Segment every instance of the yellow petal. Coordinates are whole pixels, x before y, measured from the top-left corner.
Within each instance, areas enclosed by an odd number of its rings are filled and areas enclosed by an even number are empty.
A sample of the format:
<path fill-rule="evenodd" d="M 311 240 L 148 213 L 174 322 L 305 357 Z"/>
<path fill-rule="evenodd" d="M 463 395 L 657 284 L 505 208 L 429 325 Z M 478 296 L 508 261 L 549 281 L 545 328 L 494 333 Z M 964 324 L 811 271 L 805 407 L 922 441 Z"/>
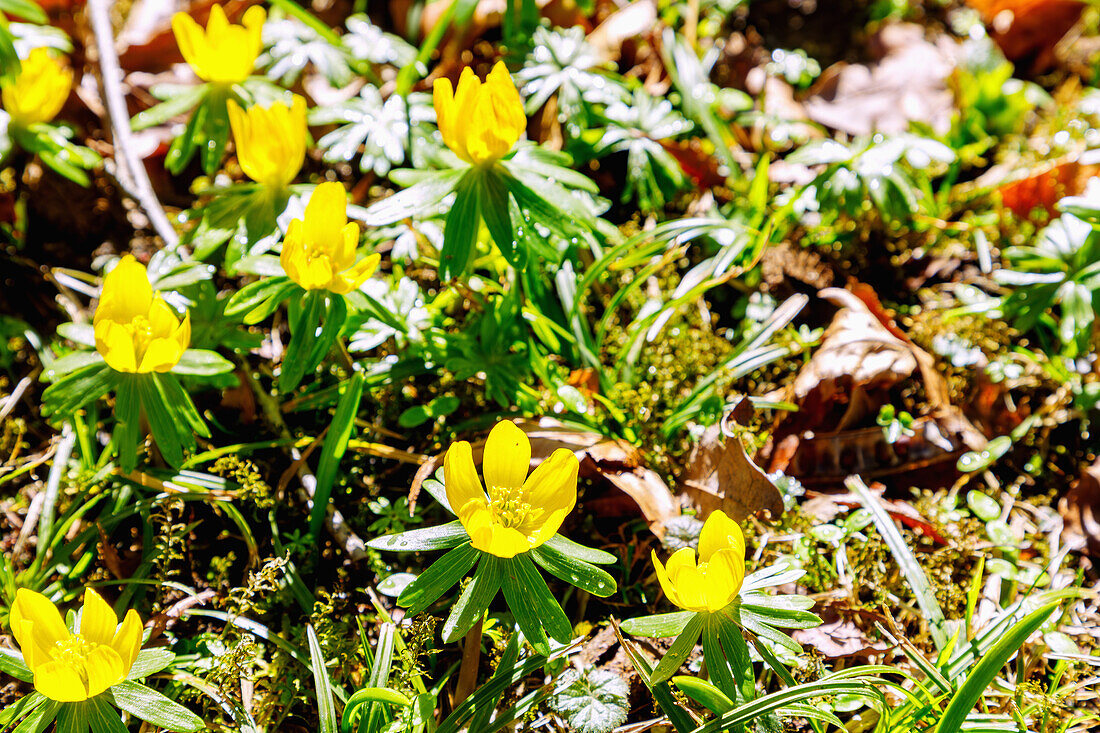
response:
<path fill-rule="evenodd" d="M 651 559 L 661 587 L 669 601 L 678 607 L 682 607 L 679 595 L 674 585 L 669 577 L 664 565 L 660 561 L 655 551 L 651 549 Z"/>
<path fill-rule="evenodd" d="M 146 349 L 138 369 L 139 373 L 148 373 L 153 372 L 164 373 L 170 371 L 179 361 L 182 356 L 183 350 L 177 340 L 169 338 L 157 338 L 150 341 Z"/>
<path fill-rule="evenodd" d="M 737 551 L 743 558 L 745 550 L 744 536 L 738 524 L 731 519 L 721 510 L 715 510 L 707 519 L 701 531 L 699 545 L 699 562 L 708 562 L 713 554 L 719 550 L 730 549 Z"/>
<path fill-rule="evenodd" d="M 484 446 L 483 471 L 486 485 L 490 487 L 507 488 L 516 488 L 523 485 L 530 467 L 531 453 L 530 442 L 525 433 L 509 420 L 498 422 L 491 431 Z"/>
<path fill-rule="evenodd" d="M 126 671 L 123 666 L 122 658 L 116 650 L 109 646 L 98 646 L 90 651 L 85 658 L 84 668 L 87 679 L 87 697 L 93 697 L 122 681 L 125 677 Z"/>
<path fill-rule="evenodd" d="M 668 560 L 666 566 L 670 579 L 674 581 L 679 573 L 688 568 L 694 569 L 696 566 L 695 551 L 688 547 L 677 550 Z"/>
<path fill-rule="evenodd" d="M 21 63 L 21 68 L 15 79 L 0 82 L 0 98 L 14 125 L 23 127 L 52 120 L 59 112 L 67 99 L 72 85 L 73 72 L 59 60 L 51 56 L 47 47 L 34 48 Z"/>
<path fill-rule="evenodd" d="M 359 225 L 354 222 L 348 222 L 341 228 L 338 238 L 339 244 L 334 254 L 334 258 L 336 269 L 343 271 L 355 265 L 355 258 L 359 242 Z"/>
<path fill-rule="evenodd" d="M 43 652 L 52 648 L 59 642 L 67 640 L 71 635 L 55 605 L 43 595 L 25 588 L 19 588 L 10 611 L 9 621 L 14 637 L 22 650 L 32 646 Z"/>
<path fill-rule="evenodd" d="M 706 566 L 705 575 L 707 583 L 707 593 L 709 610 L 715 611 L 725 607 L 736 598 L 743 582 L 745 571 L 745 567 L 743 555 L 734 549 L 723 549 L 716 552 Z"/>
<path fill-rule="evenodd" d="M 708 588 L 705 576 L 694 566 L 683 566 L 674 573 L 670 567 L 669 576 L 680 597 L 680 605 L 687 610 L 696 611 L 703 611 L 710 610 L 707 601 Z"/>
<path fill-rule="evenodd" d="M 568 449 L 561 448 L 556 450 L 535 469 L 523 484 L 523 494 L 525 499 L 531 506 L 543 509 L 547 514 L 562 511 L 567 515 L 575 506 L 577 495 L 577 480 L 579 469 L 579 462 L 575 455 Z"/>
<path fill-rule="evenodd" d="M 528 538 L 528 549 L 532 549 L 541 545 L 550 539 L 557 533 L 572 507 L 559 509 L 542 514 L 542 519 L 534 527 L 527 524 L 519 528 Z"/>
<path fill-rule="evenodd" d="M 454 123 L 454 92 L 450 80 L 444 77 L 436 79 L 433 84 L 433 104 L 436 114 L 438 127 L 445 144 L 455 152 L 456 142 Z"/>
<path fill-rule="evenodd" d="M 502 137 L 514 137 L 509 147 L 514 143 L 526 128 L 527 121 L 523 106 L 522 100 L 503 61 L 498 61 L 486 79 L 490 92 L 494 117 L 498 124 Z"/>
<path fill-rule="evenodd" d="M 304 241 L 335 258 L 344 242 L 342 230 L 347 222 L 346 210 L 347 200 L 345 189 L 339 182 L 324 182 L 317 186 L 310 198 L 305 210 L 303 232 Z"/>
<path fill-rule="evenodd" d="M 475 548 L 499 557 L 507 559 L 528 551 L 531 547 L 527 536 L 516 529 L 496 524 L 491 524 L 488 533 L 478 532 L 477 542 L 472 540 L 472 544 Z M 483 540 L 487 536 L 487 541 Z"/>
<path fill-rule="evenodd" d="M 121 323 L 127 323 L 137 316 L 145 316 L 149 313 L 153 300 L 153 291 L 145 268 L 131 255 L 127 255 L 105 276 L 93 323 L 98 324 L 101 320 L 106 319 Z"/>
<path fill-rule="evenodd" d="M 96 349 L 110 367 L 116 371 L 132 373 L 137 371 L 137 365 L 132 336 L 128 330 L 118 323 L 108 320 L 104 320 L 94 326 Z"/>
<path fill-rule="evenodd" d="M 527 125 L 520 98 L 503 63 L 498 62 L 482 88 L 469 117 L 477 122 L 471 128 L 466 140 L 466 146 L 471 158 L 480 163 L 494 161 L 506 155 L 514 145 Z"/>
<path fill-rule="evenodd" d="M 64 661 L 58 660 L 43 664 L 35 670 L 34 679 L 34 685 L 36 690 L 47 698 L 60 702 L 79 702 L 88 699 L 88 693 L 77 667 Z"/>
<path fill-rule="evenodd" d="M 380 260 L 380 254 L 374 253 L 360 260 L 354 267 L 339 274 L 330 286 L 330 290 L 336 293 L 345 294 L 359 288 L 375 271 Z"/>
<path fill-rule="evenodd" d="M 167 338 L 172 336 L 180 324 L 175 312 L 158 292 L 154 298 L 148 314 L 150 325 L 151 334 L 155 337 Z"/>
<path fill-rule="evenodd" d="M 173 15 L 171 25 L 178 47 L 184 59 L 198 74 L 202 61 L 202 53 L 200 49 L 205 43 L 205 38 L 201 27 L 187 12 L 178 12 Z"/>
<path fill-rule="evenodd" d="M 479 505 L 486 504 L 486 496 L 474 465 L 471 446 L 467 441 L 458 441 L 449 448 L 444 459 L 444 472 L 447 497 L 452 509 L 466 525 L 465 517 Z"/>
<path fill-rule="evenodd" d="M 230 25 L 227 17 L 222 6 L 217 3 L 211 6 L 207 24 L 206 33 L 209 38 L 218 38 L 223 35 Z"/>
<path fill-rule="evenodd" d="M 134 663 L 141 648 L 143 628 L 140 618 L 135 610 L 129 609 L 109 644 L 120 656 L 124 670 L 124 674 L 128 674 Z"/>
<path fill-rule="evenodd" d="M 88 588 L 84 594 L 84 601 L 78 629 L 79 634 L 89 641 L 98 644 L 109 645 L 114 636 L 118 622 L 117 616 L 111 607 L 95 590 Z"/>

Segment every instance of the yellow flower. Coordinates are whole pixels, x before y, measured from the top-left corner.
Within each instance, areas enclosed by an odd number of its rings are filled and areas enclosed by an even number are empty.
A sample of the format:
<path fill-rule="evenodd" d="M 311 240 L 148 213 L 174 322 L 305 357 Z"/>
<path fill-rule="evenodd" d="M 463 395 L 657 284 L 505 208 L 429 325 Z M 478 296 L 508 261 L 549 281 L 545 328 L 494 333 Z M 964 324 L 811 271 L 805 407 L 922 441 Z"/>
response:
<path fill-rule="evenodd" d="M 0 83 L 2 102 L 13 124 L 24 127 L 38 123 L 49 122 L 58 114 L 69 95 L 73 79 L 73 72 L 59 60 L 52 57 L 47 49 L 39 47 L 31 51 L 27 58 L 21 61 L 21 69 L 15 80 Z"/>
<path fill-rule="evenodd" d="M 697 612 L 715 612 L 729 605 L 738 595 L 745 576 L 745 541 L 739 526 L 720 510 L 715 510 L 705 522 L 699 539 L 699 561 L 696 565 L 695 551 L 690 548 L 681 548 L 668 559 L 667 568 L 658 560 L 656 553 L 652 551 L 652 560 L 660 583 L 666 595 L 673 604 L 685 610 Z"/>
<path fill-rule="evenodd" d="M 345 294 L 359 287 L 375 270 L 381 256 L 373 254 L 355 263 L 359 234 L 358 224 L 346 220 L 346 195 L 342 185 L 335 182 L 323 182 L 315 189 L 306 207 L 303 219 L 295 219 L 290 222 L 280 257 L 281 265 L 289 277 L 306 290 L 327 290 L 340 294 Z"/>
<path fill-rule="evenodd" d="M 222 7 L 215 4 L 211 8 L 206 31 L 186 12 L 177 12 L 172 19 L 172 27 L 180 51 L 197 76 L 205 81 L 230 84 L 242 82 L 252 73 L 255 62 L 261 50 L 261 33 L 266 15 L 264 9 L 258 6 L 250 7 L 243 16 L 243 25 L 230 24 Z"/>
<path fill-rule="evenodd" d="M 452 444 L 443 461 L 448 500 L 470 537 L 473 548 L 504 558 L 509 558 L 539 546 L 553 537 L 575 504 L 579 461 L 569 449 L 558 449 L 528 476 L 531 453 L 530 443 L 525 433 L 510 421 L 502 421 L 493 428 L 484 447 L 483 471 L 488 493 L 483 488 L 474 465 L 470 443 L 463 441 Z"/>
<path fill-rule="evenodd" d="M 21 650 L 26 663 L 33 673 L 36 691 L 57 702 L 79 702 L 95 696 L 126 679 L 140 650 L 143 626 L 137 613 L 132 609 L 127 612 L 121 625 L 111 607 L 92 589 L 86 589 L 77 633 L 70 632 L 55 605 L 43 595 L 21 587 L 17 592 L 9 617 L 11 630 Z"/>
<path fill-rule="evenodd" d="M 145 267 L 136 261 L 133 256 L 127 254 L 105 278 L 101 295 L 93 320 L 96 348 L 109 366 L 117 371 L 133 373 L 166 372 L 177 364 L 190 342 L 191 327 L 188 313 L 180 323 L 172 309 L 159 294 L 153 292 Z"/>
<path fill-rule="evenodd" d="M 283 102 L 275 102 L 269 107 L 253 106 L 244 111 L 232 99 L 227 103 L 231 127 L 236 144 L 237 158 L 242 170 L 254 181 L 270 188 L 277 189 L 285 188 L 296 176 L 304 162 L 307 134 L 305 99 L 294 94 L 292 105 L 288 108 Z"/>
<path fill-rule="evenodd" d="M 508 153 L 524 131 L 527 123 L 521 99 L 503 62 L 498 62 L 483 84 L 469 67 L 464 68 L 455 94 L 449 79 L 441 78 L 434 81 L 433 100 L 440 132 L 446 145 L 463 160 L 475 165 L 491 164 Z"/>

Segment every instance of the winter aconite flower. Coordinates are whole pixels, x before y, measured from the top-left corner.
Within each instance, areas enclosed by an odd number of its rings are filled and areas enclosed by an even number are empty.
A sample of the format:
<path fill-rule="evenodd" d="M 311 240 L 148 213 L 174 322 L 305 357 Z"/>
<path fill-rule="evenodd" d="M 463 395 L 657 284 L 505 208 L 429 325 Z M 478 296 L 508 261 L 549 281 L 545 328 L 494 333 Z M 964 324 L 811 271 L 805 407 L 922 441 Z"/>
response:
<path fill-rule="evenodd" d="M 0 83 L 3 106 L 10 116 L 13 124 L 23 127 L 51 121 L 59 112 L 69 96 L 73 79 L 73 72 L 59 60 L 53 57 L 46 48 L 35 48 L 21 63 L 21 70 L 14 80 Z"/>
<path fill-rule="evenodd" d="M 509 152 L 525 129 L 527 122 L 521 99 L 503 62 L 498 62 L 483 83 L 469 67 L 463 69 L 456 92 L 447 78 L 437 79 L 434 84 L 433 97 L 440 132 L 446 145 L 462 160 L 475 165 L 485 165 L 497 161 Z"/>
<path fill-rule="evenodd" d="M 698 564 L 693 548 L 682 548 L 673 554 L 664 566 L 658 559 L 656 553 L 652 552 L 652 559 L 661 587 L 671 602 L 684 610 L 696 612 L 716 612 L 726 607 L 737 597 L 745 577 L 745 541 L 739 526 L 720 510 L 715 510 L 706 521 L 700 535 Z"/>
<path fill-rule="evenodd" d="M 127 254 L 105 278 L 99 303 L 93 320 L 96 349 L 112 369 L 121 372 L 135 373 L 166 372 L 172 369 L 179 361 L 190 342 L 191 330 L 189 315 L 185 315 L 181 322 L 159 293 L 154 293 L 145 269 L 133 256 Z"/>
<path fill-rule="evenodd" d="M 291 220 L 284 242 L 280 262 L 287 275 L 305 290 L 326 290 L 339 294 L 345 294 L 358 288 L 375 271 L 380 258 L 378 254 L 372 254 L 356 263 L 356 252 L 359 239 L 359 225 L 346 220 L 346 195 L 342 185 L 335 182 L 323 182 L 315 189 L 306 207 L 303 219 Z"/>
<path fill-rule="evenodd" d="M 245 174 L 254 181 L 272 189 L 284 189 L 296 176 L 304 161 L 308 131 L 306 123 L 306 104 L 302 97 L 295 95 L 290 107 L 281 102 L 275 102 L 270 107 L 252 106 L 246 111 L 241 109 L 235 101 L 229 100 L 228 107 L 230 123 L 236 145 L 238 162 Z"/>
<path fill-rule="evenodd" d="M 486 489 L 482 485 L 473 462 L 471 445 L 464 441 L 454 443 L 445 455 L 444 470 L 448 500 L 471 539 L 473 548 L 503 558 L 510 558 L 538 547 L 553 537 L 576 503 L 579 461 L 569 449 L 558 449 L 528 476 L 531 453 L 530 443 L 525 433 L 510 421 L 502 421 L 493 428 L 484 447 L 483 470 Z"/>
<path fill-rule="evenodd" d="M 205 30 L 186 12 L 177 12 L 172 19 L 172 27 L 180 51 L 197 76 L 207 82 L 230 84 L 243 82 L 252 72 L 255 62 L 262 49 L 261 33 L 266 17 L 264 9 L 258 6 L 250 7 L 244 14 L 241 25 L 230 24 L 222 7 L 216 4 L 211 7 L 208 23 Z"/>
<path fill-rule="evenodd" d="M 137 657 L 142 641 L 142 624 L 135 610 L 129 610 L 121 624 L 112 608 L 92 589 L 85 590 L 84 603 L 76 633 L 70 632 L 56 606 L 42 594 L 26 589 L 18 589 L 9 619 L 12 633 L 20 648 L 27 666 L 33 672 L 35 689 L 46 697 L 59 702 L 80 702 L 96 696 L 125 680 Z"/>

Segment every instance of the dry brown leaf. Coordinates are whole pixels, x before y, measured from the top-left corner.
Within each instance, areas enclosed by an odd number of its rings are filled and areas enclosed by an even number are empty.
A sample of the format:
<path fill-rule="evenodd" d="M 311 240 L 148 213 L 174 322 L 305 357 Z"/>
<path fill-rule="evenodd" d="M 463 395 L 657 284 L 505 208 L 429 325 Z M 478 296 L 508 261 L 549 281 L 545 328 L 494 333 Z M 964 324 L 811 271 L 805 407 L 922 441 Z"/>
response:
<path fill-rule="evenodd" d="M 1004 207 L 1010 210 L 1020 219 L 1030 218 L 1034 209 L 1041 208 L 1050 216 L 1057 216 L 1056 203 L 1064 196 L 1078 195 L 1084 191 L 1088 180 L 1100 171 L 1100 165 L 1083 165 L 1074 157 L 1044 163 L 1034 169 L 1027 171 L 1024 177 L 1009 181 L 998 188 Z"/>
<path fill-rule="evenodd" d="M 800 411 L 810 419 L 821 415 L 837 401 L 849 402 L 850 408 L 839 428 L 854 422 L 858 416 L 854 414 L 861 406 L 857 399 L 862 392 L 889 388 L 912 375 L 919 365 L 907 343 L 887 329 L 861 299 L 850 291 L 837 288 L 826 288 L 818 292 L 820 297 L 842 307 L 826 331 L 821 345 L 810 361 L 798 374 L 792 388 L 793 399 L 800 407 Z"/>
<path fill-rule="evenodd" d="M 777 518 L 783 511 L 782 495 L 760 468 L 754 465 L 737 436 L 728 437 L 723 431 L 721 425 L 714 425 L 705 431 L 702 438 L 692 451 L 686 468 L 680 477 L 678 487 L 690 500 L 700 517 L 704 518 L 716 509 L 720 509 L 736 521 L 740 521 L 759 512 L 767 512 L 773 518 Z"/>
<path fill-rule="evenodd" d="M 635 0 L 607 16 L 587 37 L 587 42 L 600 52 L 606 60 L 617 60 L 621 53 L 623 44 L 629 40 L 644 36 L 653 31 L 657 18 L 657 7 L 654 0 Z"/>
<path fill-rule="evenodd" d="M 875 478 L 928 469 L 930 482 L 938 485 L 953 480 L 955 458 L 964 451 L 983 448 L 986 439 L 951 402 L 947 383 L 931 355 L 911 342 L 887 314 L 871 287 L 856 283 L 851 290 L 824 288 L 818 295 L 841 307 L 826 331 L 821 346 L 798 375 L 785 397 L 799 405 L 799 411 L 781 416 L 773 434 L 773 441 L 761 454 L 768 471 L 782 471 L 807 483 L 834 484 L 853 473 Z M 887 441 L 880 427 L 869 424 L 882 405 L 892 403 L 890 390 L 919 372 L 928 409 L 913 423 L 914 434 Z"/>
<path fill-rule="evenodd" d="M 1055 47 L 1065 34 L 1075 25 L 1086 4 L 1077 0 L 967 0 L 967 4 L 980 12 L 994 39 L 1009 60 L 1014 61 L 1030 59 L 1033 72 L 1044 71 L 1055 62 Z"/>
<path fill-rule="evenodd" d="M 1100 557 L 1100 459 L 1085 468 L 1077 482 L 1059 502 L 1059 510 L 1064 522 L 1062 539 L 1071 549 L 1082 550 L 1095 557 Z"/>
<path fill-rule="evenodd" d="M 954 68 L 957 44 L 942 35 L 934 44 L 924 38 L 924 29 L 919 25 L 894 23 L 885 26 L 874 36 L 872 46 L 878 53 L 879 61 L 870 65 L 840 63 L 826 69 L 812 89 L 804 107 L 809 118 L 828 127 L 854 135 L 866 135 L 875 132 L 898 134 L 908 130 L 912 121 L 930 124 L 935 131 L 944 132 L 949 128 L 953 105 L 953 97 L 946 82 Z"/>

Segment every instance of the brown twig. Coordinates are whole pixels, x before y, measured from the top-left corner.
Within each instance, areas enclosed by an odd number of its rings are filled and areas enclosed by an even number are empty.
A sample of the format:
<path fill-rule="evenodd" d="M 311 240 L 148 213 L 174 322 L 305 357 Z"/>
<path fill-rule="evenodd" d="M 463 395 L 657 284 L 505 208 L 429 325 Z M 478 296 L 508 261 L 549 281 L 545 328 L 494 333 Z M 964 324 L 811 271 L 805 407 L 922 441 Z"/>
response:
<path fill-rule="evenodd" d="M 112 0 L 89 0 L 86 7 L 92 24 L 99 60 L 101 82 L 112 129 L 116 164 L 130 184 L 128 193 L 133 196 L 144 211 L 150 223 L 170 250 L 178 246 L 179 239 L 156 195 L 144 166 L 134 152 L 129 117 L 121 84 L 123 76 L 115 46 L 115 40 L 109 12 Z"/>

